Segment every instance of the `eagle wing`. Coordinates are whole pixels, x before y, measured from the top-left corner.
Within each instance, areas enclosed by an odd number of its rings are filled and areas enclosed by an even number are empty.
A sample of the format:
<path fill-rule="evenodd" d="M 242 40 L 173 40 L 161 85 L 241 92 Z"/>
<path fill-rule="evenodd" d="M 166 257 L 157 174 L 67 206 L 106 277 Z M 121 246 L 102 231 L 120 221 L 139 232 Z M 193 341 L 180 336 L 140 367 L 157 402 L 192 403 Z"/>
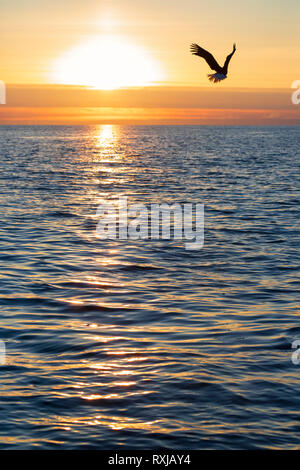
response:
<path fill-rule="evenodd" d="M 191 50 L 192 54 L 196 55 L 205 59 L 207 63 L 210 67 L 213 70 L 221 74 L 222 70 L 222 69 L 217 62 L 211 53 L 202 48 L 197 44 L 195 44 L 195 43 L 191 45 Z"/>
<path fill-rule="evenodd" d="M 226 74 L 227 74 L 228 68 L 229 63 L 236 50 L 236 45 L 234 42 L 233 49 L 232 53 L 227 56 L 224 64 L 223 68 Z"/>

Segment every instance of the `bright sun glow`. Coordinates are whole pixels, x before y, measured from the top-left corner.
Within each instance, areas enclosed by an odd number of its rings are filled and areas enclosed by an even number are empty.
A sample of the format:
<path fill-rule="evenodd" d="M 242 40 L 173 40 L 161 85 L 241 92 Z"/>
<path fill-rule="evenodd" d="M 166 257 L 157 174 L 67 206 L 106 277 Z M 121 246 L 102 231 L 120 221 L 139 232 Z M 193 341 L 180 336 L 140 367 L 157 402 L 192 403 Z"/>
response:
<path fill-rule="evenodd" d="M 162 80 L 162 74 L 158 66 L 144 49 L 128 42 L 123 38 L 115 36 L 98 36 L 74 48 L 65 54 L 56 61 L 52 78 L 56 83 L 63 84 L 78 85 L 91 87 L 99 89 L 108 90 L 121 88 L 152 85 Z"/>

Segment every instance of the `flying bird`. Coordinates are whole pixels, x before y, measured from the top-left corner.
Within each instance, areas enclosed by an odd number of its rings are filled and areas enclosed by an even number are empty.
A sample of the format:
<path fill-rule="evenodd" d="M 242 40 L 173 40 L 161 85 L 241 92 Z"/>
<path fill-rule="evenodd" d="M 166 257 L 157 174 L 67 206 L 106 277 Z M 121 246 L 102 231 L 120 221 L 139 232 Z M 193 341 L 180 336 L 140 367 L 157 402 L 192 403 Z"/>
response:
<path fill-rule="evenodd" d="M 236 50 L 236 44 L 233 45 L 233 49 L 232 53 L 228 55 L 222 68 L 221 66 L 220 66 L 211 53 L 202 48 L 197 44 L 191 44 L 191 50 L 192 54 L 196 55 L 205 59 L 208 64 L 212 70 L 217 71 L 213 74 L 208 74 L 209 80 L 215 83 L 219 82 L 227 78 L 228 68 L 229 63 Z"/>

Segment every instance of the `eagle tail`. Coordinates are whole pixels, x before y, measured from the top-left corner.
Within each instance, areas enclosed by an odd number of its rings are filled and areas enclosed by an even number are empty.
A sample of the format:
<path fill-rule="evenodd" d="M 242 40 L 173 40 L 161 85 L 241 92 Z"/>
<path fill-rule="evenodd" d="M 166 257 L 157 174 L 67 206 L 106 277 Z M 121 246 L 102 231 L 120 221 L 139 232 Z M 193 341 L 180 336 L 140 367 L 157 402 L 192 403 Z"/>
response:
<path fill-rule="evenodd" d="M 227 76 L 221 73 L 217 73 L 213 74 L 208 74 L 208 77 L 211 82 L 217 83 L 227 78 Z"/>

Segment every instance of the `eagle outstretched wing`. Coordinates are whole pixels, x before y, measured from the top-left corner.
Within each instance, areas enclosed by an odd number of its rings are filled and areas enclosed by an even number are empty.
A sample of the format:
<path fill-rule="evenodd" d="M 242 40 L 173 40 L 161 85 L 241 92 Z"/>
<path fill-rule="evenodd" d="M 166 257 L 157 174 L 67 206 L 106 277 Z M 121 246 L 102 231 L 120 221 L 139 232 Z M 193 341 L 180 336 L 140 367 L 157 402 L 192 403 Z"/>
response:
<path fill-rule="evenodd" d="M 195 43 L 191 45 L 191 50 L 192 54 L 196 55 L 205 59 L 208 64 L 212 70 L 216 71 L 218 73 L 222 73 L 222 69 L 217 62 L 211 53 L 202 48 L 197 44 L 195 44 Z"/>
<path fill-rule="evenodd" d="M 236 50 L 236 45 L 234 42 L 233 49 L 232 53 L 227 56 L 224 64 L 223 68 L 227 74 L 228 69 L 228 66 L 230 61 Z"/>

